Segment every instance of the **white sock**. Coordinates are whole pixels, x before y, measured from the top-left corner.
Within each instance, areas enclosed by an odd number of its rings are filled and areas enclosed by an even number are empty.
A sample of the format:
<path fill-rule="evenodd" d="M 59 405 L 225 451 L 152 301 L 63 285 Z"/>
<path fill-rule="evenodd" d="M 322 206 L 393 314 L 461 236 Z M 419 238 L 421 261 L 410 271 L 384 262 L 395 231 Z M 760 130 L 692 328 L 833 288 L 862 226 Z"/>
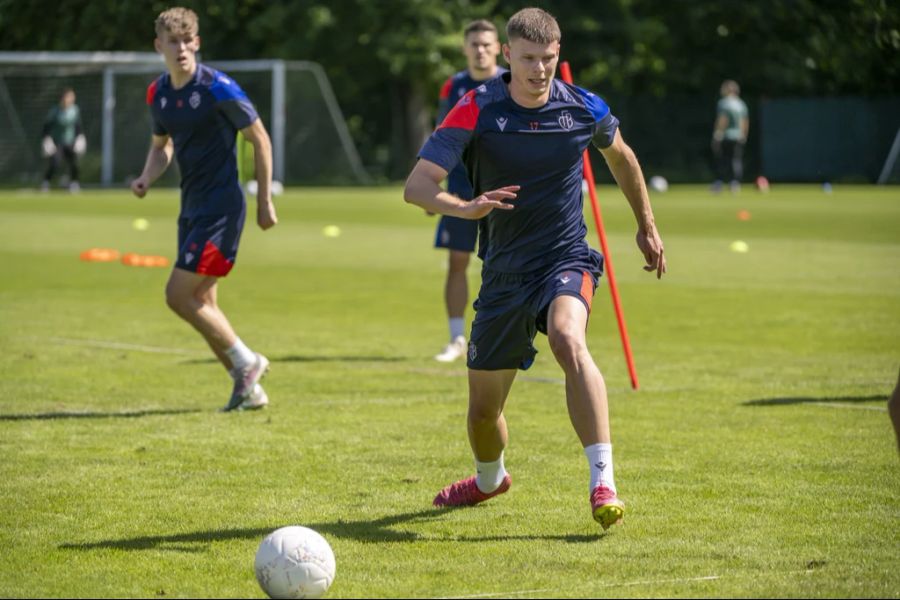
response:
<path fill-rule="evenodd" d="M 449 322 L 450 338 L 451 342 L 460 336 L 464 336 L 464 331 L 465 325 L 464 318 L 461 317 L 457 318 L 449 318 L 448 322 Z"/>
<path fill-rule="evenodd" d="M 501 453 L 500 458 L 492 462 L 481 462 L 475 459 L 476 471 L 476 484 L 480 491 L 484 493 L 490 493 L 496 490 L 503 481 L 507 474 L 503 461 L 503 454 Z"/>
<path fill-rule="evenodd" d="M 225 351 L 232 363 L 233 369 L 241 369 L 254 363 L 256 359 L 256 354 L 252 351 L 244 344 L 240 338 L 237 338 L 235 344 L 230 348 Z"/>
<path fill-rule="evenodd" d="M 612 445 L 608 443 L 600 443 L 586 446 L 584 452 L 589 463 L 590 471 L 590 491 L 592 492 L 597 486 L 604 485 L 616 493 L 616 487 L 614 482 L 612 450 Z"/>

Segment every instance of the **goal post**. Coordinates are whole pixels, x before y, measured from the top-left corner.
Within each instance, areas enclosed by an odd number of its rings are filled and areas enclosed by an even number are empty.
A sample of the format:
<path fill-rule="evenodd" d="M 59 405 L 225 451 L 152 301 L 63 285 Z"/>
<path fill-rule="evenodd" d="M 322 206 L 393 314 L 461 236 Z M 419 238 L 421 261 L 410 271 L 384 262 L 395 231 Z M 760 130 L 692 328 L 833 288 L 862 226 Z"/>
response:
<path fill-rule="evenodd" d="M 897 159 L 900 154 L 900 128 L 898 128 L 882 169 L 877 182 L 880 186 L 889 183 L 900 183 L 900 164 Z"/>
<path fill-rule="evenodd" d="M 44 166 L 38 147 L 43 120 L 65 86 L 75 89 L 88 142 L 88 153 L 84 156 L 82 181 L 106 186 L 119 185 L 140 174 L 146 156 L 150 127 L 144 92 L 155 75 L 164 71 L 163 59 L 155 53 L 119 52 L 0 52 L 0 181 L 24 184 L 36 183 Z M 208 61 L 209 65 L 234 76 L 251 98 L 271 135 L 273 147 L 273 178 L 288 183 L 371 183 L 371 179 L 362 164 L 324 69 L 312 61 L 258 60 Z M 163 181 L 174 184 L 176 178 L 170 174 Z"/>

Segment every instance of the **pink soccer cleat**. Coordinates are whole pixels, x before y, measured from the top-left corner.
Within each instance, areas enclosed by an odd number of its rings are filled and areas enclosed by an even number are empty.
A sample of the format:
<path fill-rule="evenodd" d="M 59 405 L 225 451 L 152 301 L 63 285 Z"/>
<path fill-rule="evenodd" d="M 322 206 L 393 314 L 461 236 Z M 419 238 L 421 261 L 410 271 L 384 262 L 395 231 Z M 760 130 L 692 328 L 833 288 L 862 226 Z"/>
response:
<path fill-rule="evenodd" d="M 616 493 L 606 486 L 601 485 L 595 488 L 592 493 L 590 498 L 593 517 L 601 526 L 606 531 L 609 527 L 622 521 L 625 509 L 624 503 L 618 499 Z"/>
<path fill-rule="evenodd" d="M 434 499 L 433 505 L 437 507 L 469 506 L 477 504 L 508 491 L 511 485 L 511 477 L 507 474 L 497 489 L 490 493 L 484 493 L 476 486 L 476 476 L 472 476 L 454 483 L 444 488 Z"/>

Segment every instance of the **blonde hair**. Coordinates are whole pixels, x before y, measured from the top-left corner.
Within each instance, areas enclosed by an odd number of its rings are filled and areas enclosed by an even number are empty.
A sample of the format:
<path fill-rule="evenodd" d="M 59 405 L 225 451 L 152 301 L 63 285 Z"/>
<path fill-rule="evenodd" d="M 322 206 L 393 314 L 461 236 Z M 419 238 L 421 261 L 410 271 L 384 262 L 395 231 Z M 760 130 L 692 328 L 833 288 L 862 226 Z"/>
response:
<path fill-rule="evenodd" d="M 196 36 L 199 32 L 199 24 L 197 15 L 192 9 L 181 7 L 173 7 L 159 14 L 155 22 L 155 29 L 157 36 L 161 36 L 166 32 L 176 35 L 185 35 Z"/>
<path fill-rule="evenodd" d="M 514 14 L 507 23 L 507 38 L 510 42 L 515 39 L 524 39 L 531 42 L 546 44 L 561 40 L 561 33 L 558 23 L 552 15 L 539 8 L 525 8 Z"/>

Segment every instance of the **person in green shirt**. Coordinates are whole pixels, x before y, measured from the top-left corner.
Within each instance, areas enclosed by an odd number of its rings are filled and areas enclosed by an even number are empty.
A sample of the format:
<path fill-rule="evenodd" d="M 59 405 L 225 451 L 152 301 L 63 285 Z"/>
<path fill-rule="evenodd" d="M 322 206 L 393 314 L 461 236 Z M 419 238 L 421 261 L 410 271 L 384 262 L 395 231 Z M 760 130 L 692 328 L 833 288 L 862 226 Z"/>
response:
<path fill-rule="evenodd" d="M 717 178 L 713 185 L 713 192 L 718 193 L 721 189 L 724 181 L 729 181 L 732 193 L 737 193 L 740 189 L 740 183 L 743 177 L 743 149 L 746 142 L 749 128 L 749 122 L 747 106 L 741 98 L 738 84 L 732 80 L 727 80 L 722 83 L 720 90 L 721 97 L 717 105 L 717 112 L 712 139 L 712 148 L 716 164 Z"/>
<path fill-rule="evenodd" d="M 80 190 L 78 160 L 84 153 L 86 149 L 86 140 L 82 130 L 80 110 L 76 102 L 74 89 L 68 88 L 63 91 L 58 105 L 50 109 L 44 122 L 42 133 L 42 153 L 49 160 L 42 185 L 42 190 L 48 190 L 52 179 L 62 160 L 66 161 L 69 167 L 70 177 L 68 186 L 71 192 L 76 193 Z"/>

